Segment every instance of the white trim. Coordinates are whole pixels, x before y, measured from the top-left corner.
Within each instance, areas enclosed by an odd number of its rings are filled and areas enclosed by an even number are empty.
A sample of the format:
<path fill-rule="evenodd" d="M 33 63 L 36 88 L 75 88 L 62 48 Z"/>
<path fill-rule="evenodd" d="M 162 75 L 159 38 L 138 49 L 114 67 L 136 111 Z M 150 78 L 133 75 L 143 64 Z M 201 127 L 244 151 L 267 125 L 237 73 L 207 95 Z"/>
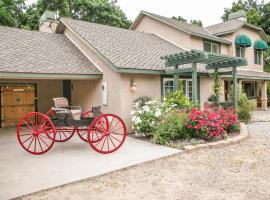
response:
<path fill-rule="evenodd" d="M 189 51 L 190 49 L 185 48 L 173 42 L 169 41 L 169 40 L 164 38 L 164 37 L 159 35 L 159 34 L 154 33 L 154 35 L 155 35 L 168 42 L 186 51 Z"/>
<path fill-rule="evenodd" d="M 96 68 L 98 68 L 98 69 L 102 74 L 103 72 L 103 70 L 99 67 L 97 63 L 92 60 L 87 54 L 87 53 L 84 52 L 79 46 L 79 44 L 78 46 L 72 38 L 71 40 L 71 37 L 67 35 L 65 31 L 64 30 L 64 34 L 73 44 L 74 45 L 81 51 L 84 55 L 85 56 L 93 63 Z M 74 34 L 76 33 L 74 32 L 73 32 L 69 27 L 68 30 L 72 32 Z"/>

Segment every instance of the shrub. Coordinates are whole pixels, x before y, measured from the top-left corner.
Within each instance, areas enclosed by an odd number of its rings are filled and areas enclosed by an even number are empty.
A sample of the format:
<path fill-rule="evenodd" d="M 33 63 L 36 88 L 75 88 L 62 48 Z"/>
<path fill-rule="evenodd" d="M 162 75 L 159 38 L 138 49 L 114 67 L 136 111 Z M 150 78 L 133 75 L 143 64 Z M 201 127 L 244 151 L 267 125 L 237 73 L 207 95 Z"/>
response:
<path fill-rule="evenodd" d="M 186 127 L 187 119 L 187 114 L 185 113 L 180 113 L 180 112 L 176 110 L 172 110 L 170 111 L 165 113 L 161 120 L 157 123 L 156 130 L 153 136 L 155 143 L 162 144 L 167 144 L 171 141 L 179 139 L 185 139 L 190 138 L 189 132 L 188 131 Z"/>
<path fill-rule="evenodd" d="M 223 125 L 224 130 L 228 132 L 228 133 L 233 132 L 239 131 L 240 125 L 237 114 L 236 110 L 232 108 L 227 108 L 229 109 L 225 110 L 222 108 L 218 110 L 219 115 L 220 114 Z"/>
<path fill-rule="evenodd" d="M 191 112 L 189 115 L 188 123 L 187 124 L 187 128 L 191 130 L 192 132 L 192 136 L 196 138 L 203 139 L 210 139 L 214 137 L 217 137 L 225 133 L 225 131 L 223 127 L 223 122 L 218 112 L 214 111 L 211 112 L 207 110 L 201 111 L 196 108 L 192 108 Z"/>
<path fill-rule="evenodd" d="M 138 103 L 137 104 L 138 107 L 143 107 L 146 103 L 147 102 L 151 101 L 151 97 L 145 96 L 141 97 L 140 97 L 134 100 L 134 104 Z"/>
<path fill-rule="evenodd" d="M 135 133 L 144 136 L 152 136 L 155 129 L 157 123 L 160 119 L 160 116 L 169 108 L 167 108 L 165 103 L 163 103 L 159 100 L 154 100 L 145 102 L 145 99 L 141 98 L 141 99 L 136 101 L 133 106 L 133 108 L 131 112 L 132 121 L 134 125 L 133 126 Z"/>
<path fill-rule="evenodd" d="M 172 107 L 180 109 L 189 110 L 194 106 L 191 101 L 187 98 L 183 92 L 183 90 L 179 89 L 181 90 L 179 90 L 175 92 L 170 93 L 166 96 L 165 103 L 168 104 L 169 107 Z"/>
<path fill-rule="evenodd" d="M 246 121 L 250 121 L 251 117 L 252 117 L 252 113 L 255 109 L 256 107 L 255 102 L 249 101 L 246 94 L 244 93 L 242 88 L 240 86 L 238 89 L 238 108 L 237 113 L 240 120 Z"/>

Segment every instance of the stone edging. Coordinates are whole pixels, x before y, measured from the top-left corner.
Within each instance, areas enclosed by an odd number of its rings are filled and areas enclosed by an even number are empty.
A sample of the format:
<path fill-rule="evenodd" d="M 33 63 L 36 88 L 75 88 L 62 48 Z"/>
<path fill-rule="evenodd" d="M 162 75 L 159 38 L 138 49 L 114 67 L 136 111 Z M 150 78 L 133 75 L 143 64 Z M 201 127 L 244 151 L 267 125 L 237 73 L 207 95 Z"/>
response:
<path fill-rule="evenodd" d="M 227 138 L 227 139 L 215 142 L 211 142 L 204 144 L 190 145 L 184 146 L 184 152 L 190 152 L 201 149 L 212 148 L 216 148 L 228 146 L 233 144 L 237 144 L 246 139 L 247 137 L 248 139 L 248 132 L 245 124 L 244 123 L 240 123 L 240 134 L 236 136 L 231 138 Z"/>

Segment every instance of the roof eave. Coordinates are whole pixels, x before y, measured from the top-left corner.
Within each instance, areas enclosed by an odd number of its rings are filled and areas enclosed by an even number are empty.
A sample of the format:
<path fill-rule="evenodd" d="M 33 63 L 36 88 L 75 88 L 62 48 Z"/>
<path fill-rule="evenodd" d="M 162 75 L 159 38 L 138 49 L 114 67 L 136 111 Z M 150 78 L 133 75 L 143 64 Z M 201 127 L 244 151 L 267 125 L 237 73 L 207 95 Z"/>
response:
<path fill-rule="evenodd" d="M 193 36 L 195 36 L 206 39 L 222 43 L 227 44 L 231 44 L 231 42 L 229 41 L 227 41 L 221 38 L 219 39 L 210 38 L 206 36 L 202 35 L 187 31 L 183 29 L 181 29 L 177 27 L 173 26 L 170 24 L 166 22 L 165 21 L 158 18 L 144 11 L 141 11 L 131 26 L 130 29 L 133 30 L 135 29 L 137 24 L 139 23 L 143 16 L 144 15 L 152 18 L 165 24 L 178 30 L 183 31 L 183 32 Z"/>
<path fill-rule="evenodd" d="M 46 73 L 38 73 L 20 72 L 0 72 L 0 76 L 1 78 L 5 78 L 24 79 L 57 79 L 61 80 L 65 79 L 76 80 L 83 80 L 98 79 L 102 78 L 102 74 L 72 74 Z"/>

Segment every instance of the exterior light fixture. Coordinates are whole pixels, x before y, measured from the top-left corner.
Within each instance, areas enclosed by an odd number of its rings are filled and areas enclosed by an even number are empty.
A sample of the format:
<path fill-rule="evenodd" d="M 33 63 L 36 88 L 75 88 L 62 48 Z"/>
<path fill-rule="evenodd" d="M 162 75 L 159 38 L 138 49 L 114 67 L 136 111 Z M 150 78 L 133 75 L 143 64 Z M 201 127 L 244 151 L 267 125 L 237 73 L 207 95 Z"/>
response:
<path fill-rule="evenodd" d="M 131 79 L 130 84 L 130 88 L 132 92 L 135 92 L 137 88 L 136 87 L 136 81 L 133 79 Z"/>

